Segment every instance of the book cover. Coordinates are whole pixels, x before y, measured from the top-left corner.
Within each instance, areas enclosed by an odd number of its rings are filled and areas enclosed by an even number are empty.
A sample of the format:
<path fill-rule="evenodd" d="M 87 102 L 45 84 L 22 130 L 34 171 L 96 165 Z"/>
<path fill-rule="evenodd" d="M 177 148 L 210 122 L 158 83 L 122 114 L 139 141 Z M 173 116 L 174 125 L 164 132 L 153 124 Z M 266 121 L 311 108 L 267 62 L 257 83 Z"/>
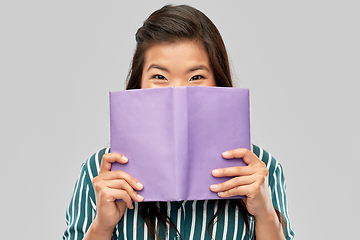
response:
<path fill-rule="evenodd" d="M 210 185 L 223 182 L 230 178 L 216 178 L 211 175 L 212 169 L 246 165 L 241 159 L 224 159 L 221 154 L 225 151 L 240 148 L 250 148 L 249 90 L 244 88 L 216 87 L 169 87 L 163 88 L 141 89 L 110 92 L 110 126 L 111 152 L 118 152 L 129 158 L 128 164 L 113 163 L 112 170 L 123 170 L 139 180 L 144 185 L 144 189 L 139 193 L 145 197 L 144 201 L 169 201 L 219 199 L 216 193 L 210 191 Z"/>

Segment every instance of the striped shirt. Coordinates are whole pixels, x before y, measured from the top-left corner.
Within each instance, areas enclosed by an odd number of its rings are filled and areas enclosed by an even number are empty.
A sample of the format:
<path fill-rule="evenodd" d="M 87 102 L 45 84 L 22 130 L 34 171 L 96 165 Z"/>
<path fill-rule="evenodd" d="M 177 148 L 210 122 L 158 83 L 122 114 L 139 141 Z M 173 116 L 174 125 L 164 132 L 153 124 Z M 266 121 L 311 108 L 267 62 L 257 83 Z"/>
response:
<path fill-rule="evenodd" d="M 208 224 L 216 212 L 220 205 L 218 200 L 200 200 L 196 201 L 164 202 L 157 202 L 158 207 L 165 210 L 167 214 L 176 227 L 183 240 L 188 239 L 202 239 L 206 240 L 211 239 L 220 240 L 237 239 L 241 240 L 250 239 L 254 239 L 254 219 L 250 218 L 249 221 L 250 230 L 247 229 L 242 216 L 237 207 L 226 201 L 225 205 L 221 205 L 221 210 L 212 225 L 208 229 Z M 67 228 L 64 233 L 63 240 L 74 240 L 83 239 L 84 235 L 89 227 L 96 214 L 96 206 L 95 195 L 91 180 L 98 175 L 101 163 L 102 156 L 111 150 L 107 148 L 99 151 L 91 157 L 82 165 L 80 175 L 76 183 L 71 201 L 66 213 L 66 218 Z M 273 206 L 281 212 L 284 216 L 286 239 L 293 239 L 294 233 L 288 217 L 287 200 L 285 192 L 286 188 L 286 184 L 281 166 L 269 153 L 255 145 L 252 145 L 252 150 L 266 165 L 269 171 L 268 180 Z M 147 227 L 139 213 L 139 204 L 135 201 L 133 209 L 127 209 L 122 218 L 115 228 L 113 234 L 113 239 L 125 240 L 136 239 L 151 239 Z M 169 227 L 165 229 L 159 227 L 158 229 L 161 239 L 171 240 L 176 239 L 180 239 L 175 229 Z"/>

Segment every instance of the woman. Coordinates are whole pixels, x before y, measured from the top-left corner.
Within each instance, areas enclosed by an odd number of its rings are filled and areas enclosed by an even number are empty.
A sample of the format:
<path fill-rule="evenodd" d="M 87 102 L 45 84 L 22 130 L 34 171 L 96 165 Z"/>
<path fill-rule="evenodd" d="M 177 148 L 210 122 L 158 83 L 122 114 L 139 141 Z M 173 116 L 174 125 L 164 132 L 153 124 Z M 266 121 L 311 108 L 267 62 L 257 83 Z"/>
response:
<path fill-rule="evenodd" d="M 292 239 L 294 234 L 289 221 L 286 206 L 285 185 L 281 165 L 265 151 L 253 144 L 252 151 L 245 149 L 235 149 L 222 153 L 225 159 L 242 158 L 249 165 L 242 167 L 236 167 L 221 169 L 214 169 L 212 173 L 214 177 L 232 177 L 229 181 L 208 187 L 222 198 L 241 195 L 247 195 L 246 199 L 169 202 L 143 202 L 144 198 L 140 195 L 143 185 L 139 181 L 123 171 L 109 171 L 113 162 L 124 164 L 131 160 L 118 153 L 110 153 L 109 149 L 103 149 L 92 156 L 82 167 L 81 174 L 76 184 L 72 200 L 67 213 L 67 221 L 68 227 L 64 234 L 64 239 L 236 239 Z M 202 12 L 185 5 L 178 6 L 166 6 L 152 14 L 136 33 L 137 45 L 128 79 L 127 89 L 186 86 L 208 86 L 233 87 L 226 50 L 220 34 L 214 25 Z"/>

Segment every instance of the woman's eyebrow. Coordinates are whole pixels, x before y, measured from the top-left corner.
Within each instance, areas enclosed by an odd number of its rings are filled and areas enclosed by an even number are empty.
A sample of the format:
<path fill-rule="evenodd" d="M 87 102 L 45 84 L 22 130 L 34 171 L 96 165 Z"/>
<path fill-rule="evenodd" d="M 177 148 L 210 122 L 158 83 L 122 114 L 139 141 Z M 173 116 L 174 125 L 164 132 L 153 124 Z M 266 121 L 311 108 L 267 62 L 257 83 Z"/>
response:
<path fill-rule="evenodd" d="M 192 72 L 198 70 L 205 70 L 209 72 L 211 71 L 204 65 L 200 65 L 200 66 L 195 67 L 188 70 L 188 72 Z"/>
<path fill-rule="evenodd" d="M 151 69 L 153 68 L 156 69 L 162 70 L 168 72 L 169 72 L 169 70 L 165 68 L 158 65 L 152 64 L 151 64 L 147 70 L 147 72 Z"/>
<path fill-rule="evenodd" d="M 210 71 L 208 67 L 204 65 L 199 65 L 201 66 L 197 66 L 192 68 L 187 71 L 190 72 L 191 72 L 199 70 L 205 70 L 209 72 L 210 72 Z M 151 64 L 147 70 L 147 72 L 151 69 L 157 69 L 162 70 L 168 72 L 170 71 L 166 68 L 155 64 Z"/>

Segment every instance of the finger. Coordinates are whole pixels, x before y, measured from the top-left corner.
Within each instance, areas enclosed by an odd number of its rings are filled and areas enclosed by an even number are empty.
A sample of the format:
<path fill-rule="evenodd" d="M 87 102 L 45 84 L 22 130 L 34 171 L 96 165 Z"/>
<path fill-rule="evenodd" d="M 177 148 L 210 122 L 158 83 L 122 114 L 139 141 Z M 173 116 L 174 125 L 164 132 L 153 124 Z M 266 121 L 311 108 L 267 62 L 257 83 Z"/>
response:
<path fill-rule="evenodd" d="M 133 191 L 129 194 L 130 193 L 124 190 L 112 189 L 110 190 L 114 191 L 114 195 L 115 199 L 113 201 L 116 203 L 123 201 L 129 209 L 133 209 L 133 200 L 139 202 L 141 202 L 145 199 L 137 193 L 138 192 Z M 121 200 L 119 201 L 115 201 L 116 200 Z"/>
<path fill-rule="evenodd" d="M 239 186 L 243 186 L 253 184 L 256 180 L 257 179 L 253 176 L 247 176 L 243 177 L 236 177 L 222 183 L 216 184 L 211 185 L 210 187 L 211 191 L 216 192 L 222 192 L 227 191 L 231 189 L 235 188 Z"/>
<path fill-rule="evenodd" d="M 103 190 L 102 190 L 101 194 L 105 201 L 107 199 L 112 202 L 115 202 L 116 200 L 120 200 L 124 202 L 125 203 L 127 208 L 132 209 L 133 209 L 133 201 L 129 194 L 124 190 L 114 189 L 107 188 Z"/>
<path fill-rule="evenodd" d="M 126 157 L 119 153 L 108 153 L 103 155 L 100 169 L 100 173 L 104 172 L 108 172 L 112 170 L 111 169 L 112 163 L 118 162 L 122 164 L 124 164 L 128 162 L 128 160 Z"/>
<path fill-rule="evenodd" d="M 246 185 L 242 186 L 239 186 L 235 188 L 228 190 L 229 191 L 218 192 L 217 195 L 222 198 L 226 198 L 238 196 L 247 196 L 248 194 L 251 190 L 251 185 Z"/>
<path fill-rule="evenodd" d="M 143 185 L 138 180 L 127 173 L 123 171 L 119 170 L 115 171 L 112 171 L 100 174 L 99 174 L 98 178 L 94 178 L 94 181 L 99 181 L 103 180 L 107 181 L 116 180 L 124 180 L 133 188 L 137 190 L 141 190 L 143 189 Z"/>
<path fill-rule="evenodd" d="M 121 201 L 115 201 L 115 203 L 120 211 L 121 215 L 122 217 L 123 215 L 124 214 L 127 207 L 125 202 Z"/>
<path fill-rule="evenodd" d="M 217 192 L 219 197 L 229 197 L 243 195 L 247 196 L 248 198 L 252 198 L 257 195 L 258 195 L 261 190 L 261 186 L 263 186 L 264 181 L 265 183 L 266 177 L 264 176 L 251 176 L 249 179 L 249 184 L 239 185 L 224 191 L 221 191 Z"/>
<path fill-rule="evenodd" d="M 212 175 L 215 177 L 232 177 L 249 175 L 253 174 L 257 171 L 253 168 L 251 168 L 247 166 L 235 166 L 237 167 L 232 167 L 216 169 L 212 171 Z"/>
<path fill-rule="evenodd" d="M 111 189 L 120 190 L 125 190 L 131 198 L 135 201 L 140 202 L 144 200 L 144 197 L 143 197 L 134 190 L 125 180 L 121 179 L 122 180 L 117 180 L 105 181 L 105 186 Z"/>
<path fill-rule="evenodd" d="M 259 161 L 260 161 L 256 155 L 251 151 L 245 148 L 238 148 L 240 149 L 229 150 L 222 153 L 222 156 L 226 159 L 238 158 L 242 158 L 244 162 L 248 164 L 249 165 L 252 163 Z"/>

